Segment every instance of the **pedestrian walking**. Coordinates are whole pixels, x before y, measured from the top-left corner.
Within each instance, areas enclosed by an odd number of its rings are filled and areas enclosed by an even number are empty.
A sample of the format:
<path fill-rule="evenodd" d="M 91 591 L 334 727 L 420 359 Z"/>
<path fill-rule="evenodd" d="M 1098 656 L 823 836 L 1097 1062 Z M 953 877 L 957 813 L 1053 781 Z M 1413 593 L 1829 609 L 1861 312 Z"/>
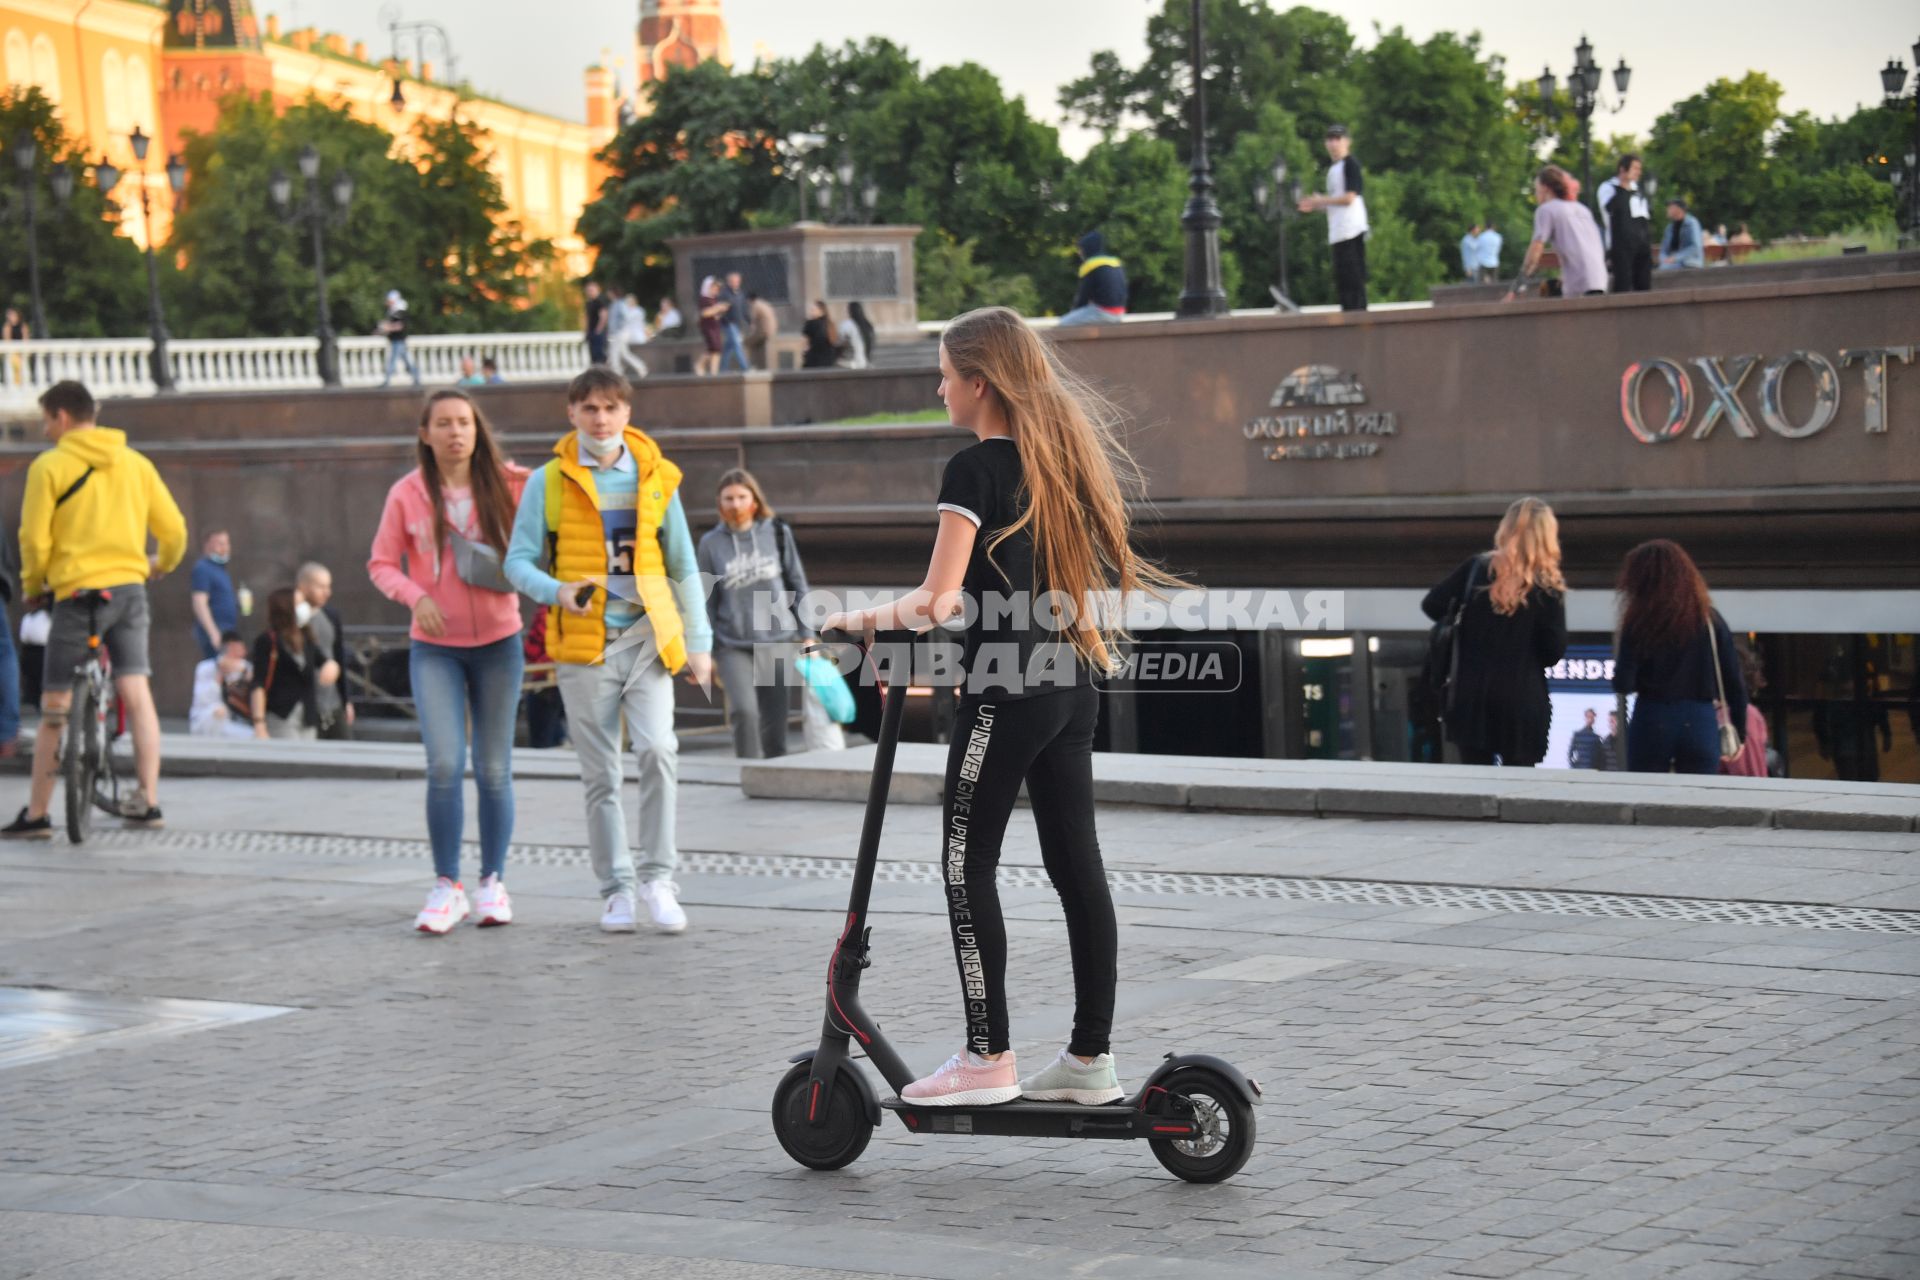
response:
<path fill-rule="evenodd" d="M 835 332 L 829 308 L 823 300 L 815 300 L 808 308 L 808 317 L 801 330 L 807 342 L 802 361 L 803 368 L 832 368 L 837 364 L 840 352 L 834 336 Z"/>
<path fill-rule="evenodd" d="M 1366 247 L 1370 226 L 1363 193 L 1364 181 L 1359 161 L 1351 155 L 1351 140 L 1346 125 L 1332 124 L 1326 129 L 1324 141 L 1331 163 L 1326 176 L 1326 193 L 1304 195 L 1297 205 L 1301 213 L 1326 212 L 1337 296 L 1342 311 L 1364 311 L 1368 309 Z"/>
<path fill-rule="evenodd" d="M 1476 221 L 1461 243 L 1460 250 L 1464 277 L 1468 283 L 1490 283 L 1498 279 L 1500 256 L 1504 242 L 1502 234 L 1485 221 Z"/>
<path fill-rule="evenodd" d="M 514 918 L 503 875 L 515 818 L 511 755 L 524 667 L 519 602 L 502 568 L 516 507 L 528 473 L 505 458 L 482 411 L 465 393 L 449 390 L 432 393 L 422 411 L 416 439 L 416 467 L 389 488 L 367 567 L 375 588 L 411 611 L 409 672 L 427 758 L 426 812 L 436 880 L 414 924 L 422 931 L 441 935 L 472 913 L 482 925 L 505 925 Z M 478 802 L 481 881 L 470 903 L 461 882 L 465 771 L 470 749 Z"/>
<path fill-rule="evenodd" d="M 675 834 L 677 761 L 673 677 L 681 674 L 704 689 L 712 687 L 711 637 L 691 534 L 678 493 L 681 472 L 644 433 L 630 425 L 631 391 L 617 373 L 596 366 L 574 377 L 567 390 L 570 431 L 555 444 L 552 457 L 529 479 L 518 508 L 505 567 L 514 587 L 548 609 L 547 637 L 585 790 L 590 854 L 604 904 L 599 927 L 608 932 L 633 932 L 637 900 L 644 903 L 657 930 L 680 933 L 688 923 L 672 878 L 679 859 Z M 642 866 L 634 867 L 621 796 L 623 720 L 636 753 Z"/>
<path fill-rule="evenodd" d="M 261 739 L 314 740 L 318 735 L 317 687 L 338 682 L 339 666 L 319 648 L 310 628 L 299 623 L 296 591 L 289 586 L 270 592 L 267 603 L 267 629 L 256 638 L 251 653 L 254 678 L 250 696 L 250 717 L 254 736 Z"/>
<path fill-rule="evenodd" d="M 848 303 L 847 314 L 841 321 L 837 330 L 842 357 L 840 363 L 849 369 L 864 369 L 870 366 L 874 332 L 873 327 L 867 318 L 862 303 L 856 300 Z"/>
<path fill-rule="evenodd" d="M 774 307 L 757 293 L 748 293 L 750 324 L 745 345 L 752 367 L 756 370 L 770 370 L 770 342 L 777 336 L 780 327 L 778 314 Z"/>
<path fill-rule="evenodd" d="M 341 676 L 335 683 L 316 687 L 315 705 L 318 737 L 330 740 L 348 740 L 352 738 L 355 715 L 350 689 L 351 657 L 345 638 L 345 623 L 339 611 L 332 603 L 333 582 L 329 568 L 317 562 L 307 562 L 296 573 L 296 614 L 299 621 L 313 632 L 319 652 L 337 664 Z"/>
<path fill-rule="evenodd" d="M 1607 289 L 1607 262 L 1599 228 L 1591 212 L 1578 202 L 1580 183 L 1559 166 L 1547 165 L 1536 176 L 1535 195 L 1537 203 L 1533 228 L 1533 237 L 1523 261 L 1520 280 L 1505 298 L 1511 302 L 1537 269 L 1548 247 L 1552 247 L 1560 262 L 1562 297 L 1578 297 L 1604 294 Z"/>
<path fill-rule="evenodd" d="M 238 629 L 240 616 L 238 599 L 228 568 L 232 550 L 230 533 L 224 527 L 209 532 L 203 540 L 203 555 L 193 566 L 190 579 L 190 604 L 195 623 L 195 636 L 202 660 L 217 656 L 223 634 Z"/>
<path fill-rule="evenodd" d="M 1745 732 L 1748 697 L 1731 631 L 1711 601 L 1707 584 L 1689 555 L 1674 541 L 1659 539 L 1637 545 L 1624 559 L 1616 584 L 1621 606 L 1613 684 L 1616 693 L 1637 695 L 1627 730 L 1627 769 L 1636 772 L 1718 773 L 1721 759 L 1737 752 L 1722 749 L 1719 723 L 1726 722 L 1737 739 Z"/>
<path fill-rule="evenodd" d="M 609 323 L 612 340 L 612 354 L 611 367 L 624 374 L 630 371 L 633 378 L 645 378 L 649 371 L 645 361 L 633 350 L 637 346 L 644 345 L 648 340 L 646 315 L 632 293 L 628 293 L 613 298 Z"/>
<path fill-rule="evenodd" d="M 11 608 L 20 598 L 20 560 L 17 533 L 13 528 L 0 528 L 0 758 L 10 758 L 18 754 L 23 667 L 15 647 L 11 617 Z"/>
<path fill-rule="evenodd" d="M 995 1103 L 1016 1097 L 1103 1104 L 1122 1097 L 1111 1049 L 1118 931 L 1098 846 L 1092 784 L 1092 747 L 1100 700 L 1092 679 L 1117 667 L 1114 632 L 1090 604 L 1107 594 L 1185 586 L 1140 558 L 1130 545 L 1126 480 L 1134 474 L 1102 402 L 1068 374 L 1017 313 L 997 306 L 961 315 L 946 328 L 940 348 L 941 394 L 952 422 L 977 438 L 948 461 L 937 500 L 938 531 L 927 573 L 919 588 L 876 608 L 835 616 L 827 626 L 857 632 L 927 627 L 965 616 L 962 693 L 947 766 L 941 848 L 951 932 L 963 990 L 965 1047 L 932 1075 L 902 1089 L 902 1097 L 920 1104 Z M 995 881 L 1004 833 L 1024 781 L 1044 862 L 1064 908 L 1076 998 L 1072 1038 L 1044 1070 L 1020 1080 L 1010 1047 L 1005 980 L 1007 937 Z M 1057 617 L 1038 604 L 1043 595 L 1064 607 Z"/>
<path fill-rule="evenodd" d="M 416 388 L 422 385 L 421 375 L 410 354 L 408 343 L 409 323 L 408 304 L 398 289 L 392 289 L 385 295 L 383 317 L 376 329 L 388 339 L 389 347 L 382 386 L 389 386 L 398 367 L 404 364 Z"/>
<path fill-rule="evenodd" d="M 1762 665 L 1755 649 L 1744 637 L 1735 637 L 1742 682 L 1748 697 L 1741 751 L 1731 759 L 1723 758 L 1720 763 L 1720 773 L 1733 776 L 1765 777 L 1770 775 L 1769 731 L 1764 714 L 1752 700 L 1765 683 Z"/>
<path fill-rule="evenodd" d="M 696 362 L 695 371 L 697 375 L 709 376 L 719 373 L 722 348 L 724 344 L 725 317 L 731 307 L 721 295 L 721 287 L 716 277 L 708 276 L 702 281 L 696 313 L 704 349 Z"/>
<path fill-rule="evenodd" d="M 718 678 L 726 694 L 727 715 L 736 755 L 742 759 L 773 758 L 787 753 L 790 691 L 798 682 L 793 669 L 805 633 L 795 615 L 796 604 L 810 590 L 790 526 L 776 516 L 757 480 L 743 468 L 724 471 L 717 484 L 717 503 L 721 522 L 702 537 L 697 548 L 698 570 L 713 583 L 707 598 Z"/>
<path fill-rule="evenodd" d="M 0 341 L 24 343 L 34 336 L 31 326 L 24 318 L 18 307 L 8 306 L 5 311 L 4 322 L 0 322 Z M 18 353 L 11 353 L 4 367 L 4 371 L 10 381 L 16 386 L 24 384 L 27 366 L 25 357 Z"/>
<path fill-rule="evenodd" d="M 597 281 L 587 280 L 583 287 L 583 310 L 586 341 L 590 365 L 603 365 L 608 364 L 611 320 L 609 300 L 605 297 L 601 286 Z"/>
<path fill-rule="evenodd" d="M 1462 764 L 1532 767 L 1546 756 L 1551 710 L 1545 670 L 1563 658 L 1567 644 L 1565 591 L 1556 517 L 1548 503 L 1529 496 L 1511 504 L 1495 532 L 1493 550 L 1470 557 L 1425 595 L 1421 609 L 1436 622 L 1452 619 L 1452 675 L 1444 690 L 1442 711 L 1446 737 L 1457 746 Z"/>
<path fill-rule="evenodd" d="M 723 317 L 724 353 L 720 367 L 723 371 L 728 368 L 728 361 L 734 361 L 739 371 L 746 372 L 750 368 L 743 344 L 743 339 L 752 322 L 750 300 L 744 289 L 741 272 L 735 271 L 727 274 L 726 284 L 720 298 L 728 305 Z"/>

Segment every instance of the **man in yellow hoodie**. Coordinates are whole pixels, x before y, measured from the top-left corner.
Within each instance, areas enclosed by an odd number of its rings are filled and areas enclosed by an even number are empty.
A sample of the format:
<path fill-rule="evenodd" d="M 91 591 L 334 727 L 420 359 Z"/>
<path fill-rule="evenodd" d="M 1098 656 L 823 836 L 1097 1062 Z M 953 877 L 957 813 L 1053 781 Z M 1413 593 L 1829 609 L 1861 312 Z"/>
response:
<path fill-rule="evenodd" d="M 140 796 L 130 798 L 123 815 L 146 825 L 159 825 L 160 731 L 149 681 L 150 614 L 145 585 L 152 571 L 168 572 L 182 562 L 188 533 L 181 512 L 149 459 L 127 447 L 124 432 L 95 425 L 95 401 L 82 384 L 65 380 L 49 388 L 40 399 L 45 435 L 55 446 L 36 457 L 27 474 L 20 532 L 22 598 L 52 596 L 52 627 L 45 654 L 41 720 L 36 738 L 29 804 L 0 834 L 10 838 L 48 838 L 51 834 L 50 804 L 58 771 L 59 743 L 70 705 L 74 670 L 87 657 L 88 607 L 75 594 L 95 590 L 111 591 L 111 600 L 101 604 L 97 620 L 132 735 Z M 149 534 L 158 544 L 157 555 L 147 553 Z"/>

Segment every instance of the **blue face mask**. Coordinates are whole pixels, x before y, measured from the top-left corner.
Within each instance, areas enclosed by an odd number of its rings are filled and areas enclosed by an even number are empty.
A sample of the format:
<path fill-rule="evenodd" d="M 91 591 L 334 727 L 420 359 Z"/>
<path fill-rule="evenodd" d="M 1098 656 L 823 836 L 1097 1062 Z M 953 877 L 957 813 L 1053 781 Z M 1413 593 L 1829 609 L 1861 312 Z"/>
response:
<path fill-rule="evenodd" d="M 227 554 L 208 553 L 206 558 L 217 565 L 226 565 L 231 557 Z"/>

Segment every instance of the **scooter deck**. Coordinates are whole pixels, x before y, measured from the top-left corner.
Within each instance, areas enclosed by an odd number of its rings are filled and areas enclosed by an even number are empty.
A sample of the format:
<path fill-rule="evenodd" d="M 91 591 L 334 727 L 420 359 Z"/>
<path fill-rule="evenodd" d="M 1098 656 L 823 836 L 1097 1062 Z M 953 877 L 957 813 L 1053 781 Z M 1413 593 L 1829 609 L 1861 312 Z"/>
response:
<path fill-rule="evenodd" d="M 896 1096 L 882 1100 L 879 1106 L 898 1115 L 907 1129 L 915 1133 L 1042 1137 L 1140 1139 L 1175 1139 L 1194 1136 L 1194 1125 L 1175 1117 L 1150 1114 L 1138 1107 L 1135 1098 L 1099 1105 L 1020 1100 L 985 1106 L 920 1106 L 904 1102 Z"/>

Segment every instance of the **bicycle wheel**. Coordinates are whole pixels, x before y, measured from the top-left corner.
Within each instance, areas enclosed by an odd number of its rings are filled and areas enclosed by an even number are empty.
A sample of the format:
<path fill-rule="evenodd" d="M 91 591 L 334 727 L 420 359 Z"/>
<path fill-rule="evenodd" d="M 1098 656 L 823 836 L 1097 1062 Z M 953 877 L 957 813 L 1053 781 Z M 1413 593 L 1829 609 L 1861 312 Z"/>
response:
<path fill-rule="evenodd" d="M 95 691 L 84 670 L 75 678 L 62 757 L 67 832 L 70 840 L 77 844 L 85 841 L 91 830 L 94 793 L 100 755 L 99 710 L 95 703 Z"/>

